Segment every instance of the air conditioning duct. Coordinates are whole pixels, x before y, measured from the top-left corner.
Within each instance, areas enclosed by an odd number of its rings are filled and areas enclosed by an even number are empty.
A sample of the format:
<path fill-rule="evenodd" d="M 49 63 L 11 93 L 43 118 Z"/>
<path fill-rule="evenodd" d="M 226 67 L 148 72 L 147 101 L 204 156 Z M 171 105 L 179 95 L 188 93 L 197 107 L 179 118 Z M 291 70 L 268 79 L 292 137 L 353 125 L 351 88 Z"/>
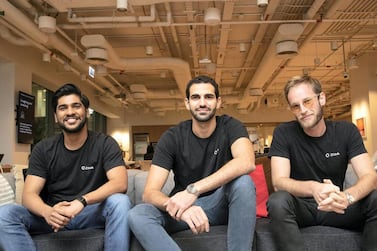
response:
<path fill-rule="evenodd" d="M 249 91 L 249 95 L 252 96 L 263 96 L 263 90 L 260 88 L 251 88 Z"/>
<path fill-rule="evenodd" d="M 287 58 L 295 56 L 298 54 L 298 46 L 296 42 L 292 40 L 288 40 L 286 41 L 281 41 L 277 43 L 276 44 L 276 54 L 278 57 L 282 57 Z"/>
<path fill-rule="evenodd" d="M 133 93 L 145 93 L 147 92 L 147 88 L 144 85 L 140 84 L 133 84 L 131 85 L 130 86 L 130 91 Z"/>
<path fill-rule="evenodd" d="M 86 51 L 86 57 L 85 59 L 89 64 L 96 65 L 104 64 L 108 62 L 108 56 L 107 51 L 103 48 L 91 47 L 93 48 L 88 48 Z"/>

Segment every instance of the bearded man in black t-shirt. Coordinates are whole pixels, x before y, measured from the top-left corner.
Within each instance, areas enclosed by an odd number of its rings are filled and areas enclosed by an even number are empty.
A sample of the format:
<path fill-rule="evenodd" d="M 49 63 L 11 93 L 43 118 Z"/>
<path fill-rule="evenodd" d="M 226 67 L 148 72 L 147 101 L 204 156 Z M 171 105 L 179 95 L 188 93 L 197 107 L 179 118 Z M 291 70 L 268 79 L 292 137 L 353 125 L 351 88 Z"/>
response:
<path fill-rule="evenodd" d="M 127 189 L 127 172 L 119 146 L 113 138 L 100 133 L 89 131 L 87 125 L 89 102 L 86 96 L 82 94 L 79 88 L 72 84 L 65 84 L 54 93 L 52 100 L 52 106 L 54 110 L 55 120 L 62 129 L 62 133 L 41 141 L 34 147 L 30 157 L 26 180 L 24 186 L 22 201 L 23 205 L 6 205 L 0 208 L 0 250 L 22 250 L 35 251 L 36 247 L 30 234 L 39 234 L 78 229 L 105 228 L 104 243 L 104 250 L 129 250 L 130 233 L 127 221 L 127 213 L 132 204 L 125 193 Z"/>
<path fill-rule="evenodd" d="M 221 105 L 217 83 L 212 79 L 206 76 L 200 76 L 190 81 L 187 86 L 185 103 L 186 107 L 191 113 L 192 119 L 181 123 L 165 132 L 159 141 L 156 147 L 144 192 L 143 198 L 146 203 L 137 205 L 130 210 L 128 218 L 131 229 L 145 250 L 180 250 L 180 248 L 168 234 L 190 228 L 194 235 L 210 231 L 210 226 L 228 224 L 228 250 L 241 251 L 251 251 L 256 216 L 255 188 L 248 174 L 255 169 L 254 151 L 246 129 L 238 120 L 225 115 L 215 116 L 216 111 Z M 161 191 L 171 170 L 174 174 L 175 186 L 170 195 L 166 195 Z"/>
<path fill-rule="evenodd" d="M 285 87 L 285 96 L 296 121 L 281 124 L 275 129 L 270 150 L 272 182 L 276 192 L 271 195 L 268 202 L 268 212 L 271 219 L 272 229 L 277 245 L 277 250 L 304 250 L 303 241 L 299 228 L 316 225 L 325 225 L 348 229 L 363 229 L 363 250 L 377 250 L 377 192 L 375 188 L 377 176 L 360 134 L 355 125 L 349 122 L 324 120 L 323 113 L 323 107 L 326 102 L 326 97 L 321 88 L 320 82 L 308 76 L 292 78 Z M 352 187 L 342 188 L 348 163 L 350 163 L 359 179 Z"/>

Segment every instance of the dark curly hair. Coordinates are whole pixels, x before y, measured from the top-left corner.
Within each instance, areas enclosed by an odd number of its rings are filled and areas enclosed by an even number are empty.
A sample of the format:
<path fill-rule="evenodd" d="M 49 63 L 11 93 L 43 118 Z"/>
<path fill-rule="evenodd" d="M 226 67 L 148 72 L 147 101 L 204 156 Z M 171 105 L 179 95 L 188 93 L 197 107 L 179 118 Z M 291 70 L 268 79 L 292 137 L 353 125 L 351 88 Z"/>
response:
<path fill-rule="evenodd" d="M 55 91 L 52 98 L 52 108 L 56 111 L 58 100 L 60 97 L 69 95 L 74 94 L 80 97 L 80 99 L 85 108 L 88 109 L 89 107 L 89 99 L 83 94 L 82 94 L 80 89 L 75 85 L 71 83 L 66 83 L 68 84 L 65 84 Z"/>
<path fill-rule="evenodd" d="M 217 99 L 219 96 L 219 89 L 218 85 L 215 80 L 207 76 L 203 75 L 196 77 L 189 81 L 186 88 L 186 98 L 189 99 L 190 95 L 190 89 L 193 84 L 208 83 L 210 84 L 214 87 L 215 91 L 215 95 Z"/>

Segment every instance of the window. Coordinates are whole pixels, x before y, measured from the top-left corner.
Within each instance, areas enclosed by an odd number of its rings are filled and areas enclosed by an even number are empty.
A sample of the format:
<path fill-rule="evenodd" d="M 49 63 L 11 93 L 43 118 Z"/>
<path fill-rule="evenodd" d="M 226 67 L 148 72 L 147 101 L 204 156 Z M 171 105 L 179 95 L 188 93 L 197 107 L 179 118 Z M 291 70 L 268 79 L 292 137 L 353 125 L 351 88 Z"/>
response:
<path fill-rule="evenodd" d="M 54 111 L 51 105 L 51 101 L 53 94 L 53 92 L 33 82 L 32 87 L 32 93 L 35 97 L 35 118 L 33 127 L 35 128 L 33 137 L 34 139 L 34 145 L 43 139 L 53 135 L 61 133 L 61 130 L 54 120 Z M 107 128 L 106 125 L 107 121 L 105 116 L 89 108 L 90 113 L 90 117 L 88 120 L 88 129 L 94 131 L 106 133 Z"/>

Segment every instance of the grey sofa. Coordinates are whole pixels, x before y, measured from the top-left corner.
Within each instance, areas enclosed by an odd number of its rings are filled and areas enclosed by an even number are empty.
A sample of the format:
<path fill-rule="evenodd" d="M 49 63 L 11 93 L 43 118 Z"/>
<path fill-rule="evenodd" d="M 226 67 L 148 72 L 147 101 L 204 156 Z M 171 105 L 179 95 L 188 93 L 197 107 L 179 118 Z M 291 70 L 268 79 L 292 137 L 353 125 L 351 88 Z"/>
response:
<path fill-rule="evenodd" d="M 91 229 L 87 230 L 64 231 L 56 233 L 39 235 L 34 235 L 33 238 L 39 250 L 44 251 L 66 251 L 91 250 L 89 251 L 103 250 L 103 229 Z M 334 251 L 341 250 L 354 251 L 361 250 L 361 233 L 329 227 L 320 226 L 301 228 L 306 250 L 311 251 Z M 194 235 L 188 230 L 179 232 L 172 235 L 183 250 L 207 251 L 209 250 L 226 251 L 226 235 L 227 227 L 225 226 L 212 226 L 209 233 Z M 277 250 L 271 234 L 269 222 L 268 218 L 258 218 L 254 238 L 253 251 L 272 251 Z M 147 174 L 147 172 L 139 170 L 128 169 L 129 184 L 129 188 L 127 193 L 134 204 L 140 203 Z M 271 194 L 272 186 L 270 180 L 270 170 L 269 161 L 266 157 L 256 158 L 256 163 L 263 164 L 268 187 Z M 131 251 L 140 251 L 144 250 L 135 238 L 131 238 Z M 172 174 L 164 188 L 164 192 L 169 192 L 173 186 L 173 177 Z M 347 180 L 351 184 L 350 177 L 354 180 L 354 175 L 349 172 Z M 8 176 L 8 180 L 12 183 L 12 177 Z"/>

